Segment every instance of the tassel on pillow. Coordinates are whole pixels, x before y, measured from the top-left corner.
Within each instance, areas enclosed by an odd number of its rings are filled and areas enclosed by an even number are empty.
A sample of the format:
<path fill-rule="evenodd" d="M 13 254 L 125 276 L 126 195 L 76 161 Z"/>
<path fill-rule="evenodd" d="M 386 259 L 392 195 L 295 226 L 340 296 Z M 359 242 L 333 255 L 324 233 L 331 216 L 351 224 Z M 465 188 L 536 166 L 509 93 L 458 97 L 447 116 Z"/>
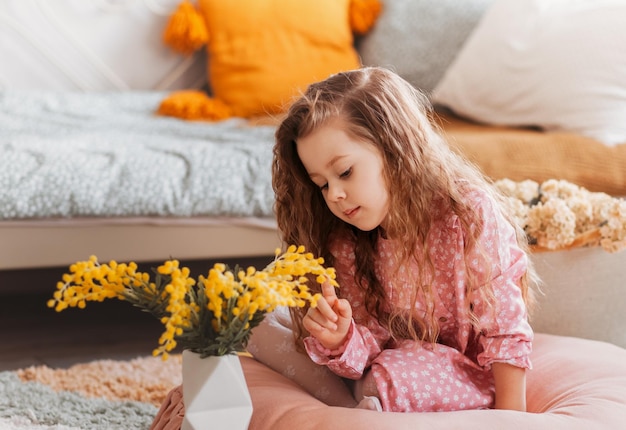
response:
<path fill-rule="evenodd" d="M 233 116 L 232 111 L 228 105 L 218 99 L 212 98 L 202 91 L 179 91 L 172 94 L 160 103 L 158 113 L 161 115 L 171 116 L 188 120 L 209 120 L 216 121 L 226 119 Z"/>
<path fill-rule="evenodd" d="M 349 12 L 350 24 L 352 31 L 357 34 L 362 35 L 368 32 L 373 26 L 381 12 L 382 6 L 381 2 L 378 0 L 351 0 Z"/>
<path fill-rule="evenodd" d="M 204 18 L 190 1 L 184 0 L 170 17 L 163 35 L 164 43 L 178 52 L 188 55 L 203 47 L 209 40 L 209 33 Z M 232 116 L 230 108 L 221 101 L 209 97 L 202 91 L 191 90 L 175 92 L 162 101 L 158 109 L 158 114 L 190 120 L 206 119 L 211 120 L 221 120 Z"/>
<path fill-rule="evenodd" d="M 166 44 L 177 51 L 187 55 L 191 54 L 206 44 L 209 39 L 209 35 L 205 20 L 196 8 L 188 1 L 188 0 L 184 0 L 177 9 L 171 16 L 163 35 L 163 39 Z"/>

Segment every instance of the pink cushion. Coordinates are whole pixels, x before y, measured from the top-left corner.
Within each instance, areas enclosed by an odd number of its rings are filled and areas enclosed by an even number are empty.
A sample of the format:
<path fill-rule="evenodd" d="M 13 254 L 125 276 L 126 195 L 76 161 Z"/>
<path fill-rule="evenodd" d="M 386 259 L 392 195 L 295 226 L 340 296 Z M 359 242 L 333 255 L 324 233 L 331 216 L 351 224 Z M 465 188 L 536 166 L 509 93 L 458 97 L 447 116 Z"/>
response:
<path fill-rule="evenodd" d="M 252 399 L 254 409 L 250 430 L 301 430 L 365 428 L 369 429 L 412 430 L 426 429 L 431 430 L 461 428 L 465 430 L 504 429 L 524 429 L 575 430 L 624 428 L 626 424 L 626 350 L 607 343 L 568 337 L 536 334 L 532 359 L 534 369 L 528 372 L 527 389 L 527 401 L 529 413 L 493 410 L 409 414 L 376 412 L 365 410 L 328 406 L 310 395 L 295 383 L 251 358 L 242 357 L 242 363 Z M 155 421 L 154 429 L 179 429 L 181 421 L 180 391 L 174 390 L 166 401 Z"/>

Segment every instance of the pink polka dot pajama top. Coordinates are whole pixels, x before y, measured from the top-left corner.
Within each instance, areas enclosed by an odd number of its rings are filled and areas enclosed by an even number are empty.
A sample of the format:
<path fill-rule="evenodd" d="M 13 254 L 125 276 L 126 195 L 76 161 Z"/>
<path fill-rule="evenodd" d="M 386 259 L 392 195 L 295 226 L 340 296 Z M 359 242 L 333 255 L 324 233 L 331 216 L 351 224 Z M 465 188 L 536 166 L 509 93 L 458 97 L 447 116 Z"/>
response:
<path fill-rule="evenodd" d="M 529 358 L 533 333 L 527 319 L 527 312 L 518 284 L 527 267 L 527 256 L 517 245 L 514 230 L 496 209 L 492 200 L 483 191 L 473 190 L 466 197 L 482 212 L 484 227 L 479 242 L 484 250 L 475 250 L 476 258 L 463 259 L 464 235 L 458 216 L 437 208 L 441 215 L 428 238 L 435 270 L 433 288 L 435 295 L 434 315 L 441 327 L 437 344 L 409 339 L 394 341 L 385 327 L 365 311 L 364 292 L 356 285 L 354 243 L 350 240 L 335 240 L 331 246 L 340 287 L 338 294 L 350 302 L 353 309 L 353 322 L 342 352 L 335 356 L 312 337 L 304 339 L 307 352 L 313 361 L 326 366 L 339 376 L 351 379 L 364 379 L 375 383 L 384 410 L 400 412 L 443 411 L 488 408 L 494 405 L 494 385 L 491 369 L 491 363 L 502 362 L 530 370 L 531 364 Z M 394 249 L 403 243 L 378 238 L 376 273 L 385 289 L 389 303 L 393 306 L 424 314 L 426 307 L 420 298 L 411 306 L 411 286 L 406 273 L 416 268 L 409 266 L 396 271 L 393 263 Z M 486 307 L 477 291 L 466 297 L 467 272 L 480 279 L 480 285 L 491 282 L 495 296 L 495 309 Z M 480 330 L 473 329 L 466 311 L 468 299 L 479 318 Z M 491 269 L 484 264 L 485 258 L 491 263 Z"/>

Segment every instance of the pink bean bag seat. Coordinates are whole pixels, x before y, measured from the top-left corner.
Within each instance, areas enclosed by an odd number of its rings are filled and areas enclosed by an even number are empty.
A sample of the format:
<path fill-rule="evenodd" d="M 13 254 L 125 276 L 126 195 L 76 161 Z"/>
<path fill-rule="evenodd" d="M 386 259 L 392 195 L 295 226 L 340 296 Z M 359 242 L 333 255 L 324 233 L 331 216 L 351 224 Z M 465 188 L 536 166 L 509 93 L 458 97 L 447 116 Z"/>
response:
<path fill-rule="evenodd" d="M 404 414 L 328 406 L 311 395 L 294 382 L 252 358 L 242 357 L 242 363 L 253 403 L 253 414 L 249 429 L 254 430 L 384 429 L 395 430 L 445 430 L 526 429 L 575 430 L 626 429 L 626 350 L 608 343 L 583 339 L 543 334 L 536 334 L 532 358 L 534 369 L 527 374 L 527 399 L 528 413 L 494 410 Z M 184 411 L 182 392 L 179 386 L 171 392 L 155 419 L 152 429 L 174 430 L 180 428 Z"/>

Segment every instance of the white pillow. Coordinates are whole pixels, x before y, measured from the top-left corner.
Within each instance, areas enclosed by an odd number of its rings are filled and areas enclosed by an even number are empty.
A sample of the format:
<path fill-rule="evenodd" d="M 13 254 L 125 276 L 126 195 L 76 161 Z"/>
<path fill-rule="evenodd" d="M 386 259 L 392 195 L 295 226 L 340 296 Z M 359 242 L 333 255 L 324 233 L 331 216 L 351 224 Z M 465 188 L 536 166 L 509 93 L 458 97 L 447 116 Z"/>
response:
<path fill-rule="evenodd" d="M 206 83 L 206 60 L 202 52 L 188 58 L 169 49 L 161 39 L 169 16 L 181 0 L 119 1 L 107 0 L 89 1 L 79 0 L 31 1 L 21 0 L 1 0 L 0 14 L 0 89 L 103 91 L 132 90 L 169 90 L 187 88 L 198 88 Z"/>
<path fill-rule="evenodd" d="M 497 0 L 491 6 L 433 92 L 432 99 L 435 104 L 445 105 L 460 115 L 489 124 L 521 126 L 536 126 L 549 130 L 561 130 L 575 132 L 592 137 L 608 145 L 626 143 L 626 0 Z"/>

